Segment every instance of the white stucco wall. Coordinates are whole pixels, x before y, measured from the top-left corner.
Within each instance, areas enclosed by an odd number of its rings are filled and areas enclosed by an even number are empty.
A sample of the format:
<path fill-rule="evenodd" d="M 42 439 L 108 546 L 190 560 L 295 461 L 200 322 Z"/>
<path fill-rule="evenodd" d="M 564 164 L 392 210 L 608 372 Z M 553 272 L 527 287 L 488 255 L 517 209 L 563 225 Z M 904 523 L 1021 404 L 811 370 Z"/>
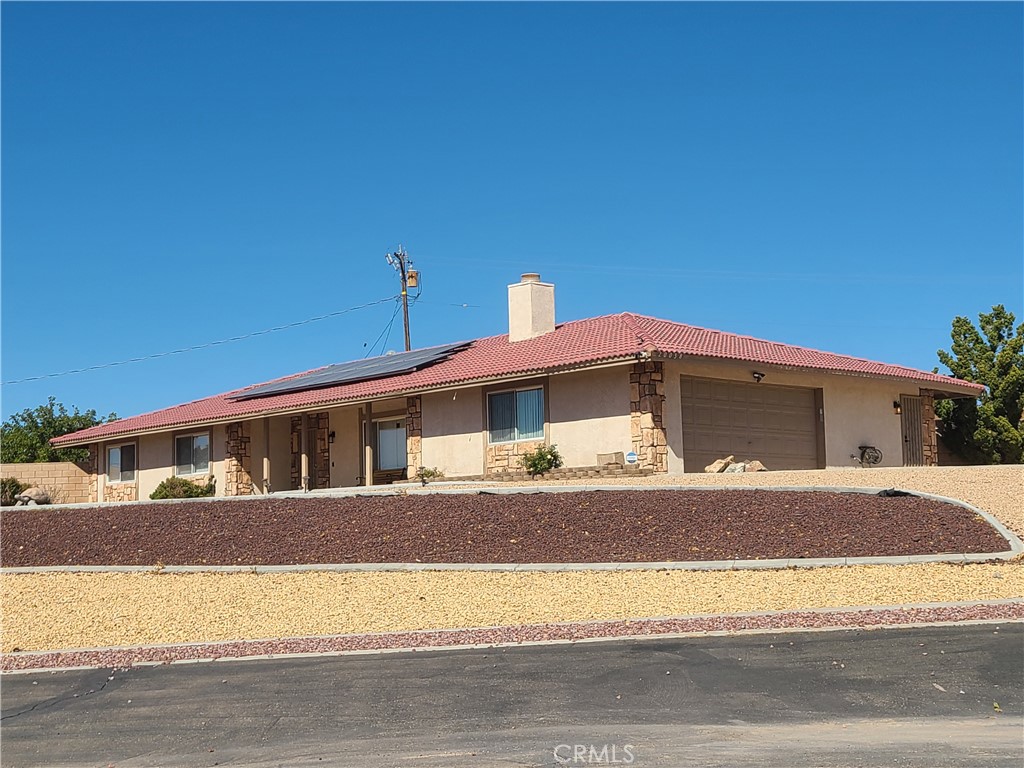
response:
<path fill-rule="evenodd" d="M 146 501 L 159 484 L 175 474 L 173 444 L 175 433 L 169 432 L 113 439 L 99 445 L 101 458 L 99 484 L 101 498 L 103 486 L 107 485 L 106 472 L 106 452 L 109 447 L 126 444 L 135 444 L 137 448 L 137 499 Z M 215 479 L 218 496 L 224 492 L 225 476 L 226 431 L 224 426 L 213 426 L 205 428 L 200 427 L 193 431 L 209 431 L 211 440 L 211 456 L 210 473 Z M 194 479 L 203 479 L 208 475 L 201 475 Z"/>
<path fill-rule="evenodd" d="M 138 438 L 138 461 L 139 465 L 138 478 L 139 483 L 138 492 L 138 498 L 144 500 L 149 499 L 150 495 L 161 482 L 174 475 L 173 458 L 173 437 L 168 433 L 150 435 L 143 435 Z"/>
<path fill-rule="evenodd" d="M 250 474 L 252 478 L 254 495 L 262 495 L 264 491 L 264 476 L 263 478 L 265 443 L 265 423 L 263 417 L 249 420 L 248 424 L 250 441 L 249 445 L 250 455 Z M 273 467 L 271 467 L 271 476 L 273 473 Z"/>
<path fill-rule="evenodd" d="M 626 452 L 631 451 L 629 366 L 616 367 L 551 376 L 548 381 L 550 443 L 557 445 L 566 467 L 591 466 L 597 464 L 597 453 Z"/>
<path fill-rule="evenodd" d="M 665 424 L 669 449 L 669 474 L 682 473 L 686 460 L 682 453 L 682 435 L 679 378 L 682 374 L 695 376 L 752 382 L 751 374 L 755 368 L 766 373 L 764 381 L 776 385 L 821 388 L 823 395 L 826 463 L 828 467 L 857 466 L 852 456 L 860 445 L 873 445 L 883 452 L 882 466 L 903 466 L 901 417 L 895 414 L 892 405 L 902 394 L 919 395 L 919 385 L 908 382 L 818 373 L 778 370 L 750 363 L 665 361 Z"/>
<path fill-rule="evenodd" d="M 226 487 L 226 478 L 225 465 L 227 436 L 226 425 L 214 425 L 210 427 L 211 439 L 211 472 L 215 481 L 216 495 L 224 495 Z"/>
<path fill-rule="evenodd" d="M 270 448 L 271 468 L 270 475 L 272 492 L 291 490 L 291 479 L 290 416 L 285 416 L 270 417 L 270 436 L 271 444 Z"/>
<path fill-rule="evenodd" d="M 423 394 L 422 399 L 422 458 L 423 466 L 440 470 L 450 477 L 482 474 L 484 461 L 484 433 L 482 395 L 480 388 L 469 388 L 444 392 Z"/>

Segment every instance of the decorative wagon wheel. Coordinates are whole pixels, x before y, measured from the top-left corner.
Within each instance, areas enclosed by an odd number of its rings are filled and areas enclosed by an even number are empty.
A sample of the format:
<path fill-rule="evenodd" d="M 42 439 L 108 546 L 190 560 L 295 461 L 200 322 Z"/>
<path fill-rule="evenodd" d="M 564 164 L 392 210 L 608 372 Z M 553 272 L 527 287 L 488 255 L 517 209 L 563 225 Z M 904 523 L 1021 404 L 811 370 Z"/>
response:
<path fill-rule="evenodd" d="M 862 465 L 876 465 L 881 463 L 883 456 L 882 452 L 874 446 L 860 446 L 860 461 Z"/>

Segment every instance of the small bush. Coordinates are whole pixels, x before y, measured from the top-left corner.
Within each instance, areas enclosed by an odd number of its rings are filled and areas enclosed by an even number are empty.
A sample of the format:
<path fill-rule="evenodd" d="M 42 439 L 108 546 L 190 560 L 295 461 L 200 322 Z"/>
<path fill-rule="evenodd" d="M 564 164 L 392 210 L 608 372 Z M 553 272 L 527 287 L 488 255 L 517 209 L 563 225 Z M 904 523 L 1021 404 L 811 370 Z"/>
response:
<path fill-rule="evenodd" d="M 65 489 L 61 488 L 45 486 L 40 486 L 47 494 L 50 500 L 49 504 L 62 504 L 67 502 L 68 493 Z"/>
<path fill-rule="evenodd" d="M 215 491 L 215 481 L 211 476 L 206 484 L 200 484 L 184 478 L 176 477 L 170 477 L 160 483 L 150 496 L 152 500 L 169 499 L 193 498 L 213 496 Z"/>
<path fill-rule="evenodd" d="M 436 468 L 420 467 L 415 476 L 425 487 L 430 480 L 439 480 L 444 478 L 444 473 Z"/>
<path fill-rule="evenodd" d="M 0 506 L 13 506 L 16 502 L 16 497 L 30 486 L 22 483 L 14 477 L 0 478 Z"/>
<path fill-rule="evenodd" d="M 555 445 L 547 446 L 542 445 L 533 451 L 525 454 L 521 457 L 520 462 L 532 478 L 562 466 L 563 461 Z"/>

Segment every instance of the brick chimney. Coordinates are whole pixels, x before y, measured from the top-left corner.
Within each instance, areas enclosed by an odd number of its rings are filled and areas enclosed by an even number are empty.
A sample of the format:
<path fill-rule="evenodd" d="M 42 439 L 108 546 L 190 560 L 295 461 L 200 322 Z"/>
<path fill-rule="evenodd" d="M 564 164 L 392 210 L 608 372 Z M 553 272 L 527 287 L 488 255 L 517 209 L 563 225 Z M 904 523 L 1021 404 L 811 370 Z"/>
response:
<path fill-rule="evenodd" d="M 553 331 L 555 327 L 554 294 L 554 284 L 540 282 L 540 275 L 536 273 L 526 273 L 521 276 L 521 282 L 508 286 L 509 332 L 509 342 L 515 342 L 533 338 Z"/>

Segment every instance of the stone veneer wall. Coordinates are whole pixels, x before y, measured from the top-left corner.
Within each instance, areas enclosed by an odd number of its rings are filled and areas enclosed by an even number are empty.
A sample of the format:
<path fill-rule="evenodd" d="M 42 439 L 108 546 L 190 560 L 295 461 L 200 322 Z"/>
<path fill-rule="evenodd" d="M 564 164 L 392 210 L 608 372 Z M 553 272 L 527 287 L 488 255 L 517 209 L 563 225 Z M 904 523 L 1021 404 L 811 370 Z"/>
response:
<path fill-rule="evenodd" d="M 638 455 L 638 463 L 641 468 L 650 469 L 657 473 L 668 473 L 668 451 L 666 434 L 663 423 L 664 405 L 664 375 L 662 362 L 658 361 L 635 362 L 630 373 L 630 401 L 632 450 Z"/>
<path fill-rule="evenodd" d="M 407 400 L 406 426 L 407 448 L 407 477 L 412 478 L 417 474 L 422 464 L 422 401 L 420 396 L 409 396 Z"/>
<path fill-rule="evenodd" d="M 115 502 L 134 501 L 138 500 L 138 489 L 137 482 L 133 483 L 108 483 L 104 485 L 103 501 L 108 502 Z"/>
<path fill-rule="evenodd" d="M 248 422 L 234 422 L 227 425 L 226 455 L 225 464 L 225 496 L 241 496 L 252 495 L 254 490 L 251 469 L 251 447 L 250 432 L 251 428 Z"/>
<path fill-rule="evenodd" d="M 329 415 L 326 411 L 316 414 L 310 414 L 310 426 L 314 431 L 315 474 L 314 478 L 315 488 L 330 488 L 330 457 L 329 434 Z"/>
<path fill-rule="evenodd" d="M 315 414 L 308 414 L 308 425 L 314 436 L 312 454 L 309 458 L 310 468 L 314 473 L 310 478 L 311 489 L 330 487 L 329 413 L 324 412 Z M 302 430 L 303 414 L 291 418 L 290 432 L 291 440 L 291 486 L 293 490 L 302 488 L 301 464 L 302 446 Z"/>
<path fill-rule="evenodd" d="M 509 443 L 489 444 L 486 449 L 486 455 L 485 474 L 516 472 L 522 471 L 520 460 L 523 455 L 546 444 L 542 439 L 538 441 L 528 441 Z"/>
<path fill-rule="evenodd" d="M 922 426 L 923 462 L 925 466 L 935 466 L 939 465 L 936 423 L 934 404 L 934 392 L 929 390 L 920 390 L 922 405 Z"/>
<path fill-rule="evenodd" d="M 88 457 L 83 468 L 89 475 L 89 501 L 99 501 L 98 491 L 99 485 L 98 469 L 99 463 L 99 448 L 98 444 L 92 444 L 88 446 Z"/>

